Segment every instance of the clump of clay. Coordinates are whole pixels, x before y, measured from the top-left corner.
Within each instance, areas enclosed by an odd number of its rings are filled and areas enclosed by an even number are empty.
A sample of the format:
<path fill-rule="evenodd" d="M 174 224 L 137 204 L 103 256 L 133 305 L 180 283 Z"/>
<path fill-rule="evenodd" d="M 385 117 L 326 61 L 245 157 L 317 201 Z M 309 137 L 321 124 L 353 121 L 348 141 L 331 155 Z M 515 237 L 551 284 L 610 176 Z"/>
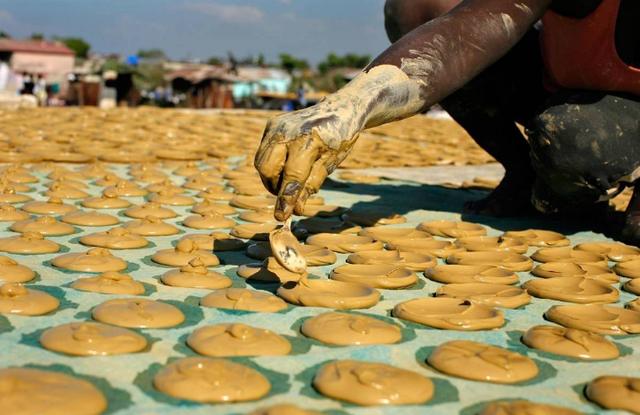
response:
<path fill-rule="evenodd" d="M 139 206 L 133 206 L 125 210 L 124 213 L 126 216 L 131 217 L 137 219 L 143 219 L 149 217 L 154 217 L 160 219 L 168 219 L 177 217 L 177 214 L 172 210 L 166 207 L 162 207 L 159 203 L 152 202 L 148 202 L 144 204 Z"/>
<path fill-rule="evenodd" d="M 53 259 L 52 264 L 56 267 L 72 271 L 100 273 L 110 271 L 121 271 L 127 268 L 127 262 L 112 255 L 109 250 L 102 248 L 91 248 L 85 252 L 64 254 Z"/>
<path fill-rule="evenodd" d="M 161 276 L 162 282 L 167 285 L 177 287 L 209 289 L 220 289 L 229 287 L 233 284 L 229 278 L 221 274 L 215 272 L 209 271 L 200 258 L 194 258 L 186 265 L 177 270 L 173 270 L 166 273 Z"/>
<path fill-rule="evenodd" d="M 636 377 L 612 376 L 601 376 L 588 383 L 586 390 L 586 395 L 588 399 L 606 409 L 616 409 L 625 410 L 636 414 L 640 413 L 640 378 Z"/>
<path fill-rule="evenodd" d="M 460 222 L 443 220 L 438 220 L 436 221 L 424 222 L 420 223 L 417 227 L 418 230 L 424 231 L 432 235 L 437 236 L 451 238 L 458 238 L 476 236 L 482 236 L 486 235 L 486 229 L 480 225 L 468 222 L 458 221 Z"/>
<path fill-rule="evenodd" d="M 513 272 L 505 269 L 490 265 L 448 265 L 438 265 L 432 268 L 426 269 L 425 276 L 431 280 L 445 284 L 468 283 L 478 283 L 508 285 L 520 282 L 518 276 Z"/>
<path fill-rule="evenodd" d="M 166 249 L 157 251 L 151 258 L 154 262 L 164 265 L 176 267 L 188 266 L 189 262 L 197 258 L 206 266 L 214 266 L 220 264 L 219 260 L 215 254 L 202 250 L 191 240 L 187 239 L 182 239 L 177 244 L 174 249 Z"/>
<path fill-rule="evenodd" d="M 97 212 L 75 211 L 64 215 L 62 218 L 63 222 L 79 226 L 94 226 L 98 227 L 103 226 L 110 226 L 118 224 L 120 222 L 118 218 L 112 215 Z"/>
<path fill-rule="evenodd" d="M 352 314 L 333 312 L 327 312 L 305 320 L 301 328 L 301 332 L 306 336 L 327 344 L 346 346 L 355 345 L 390 344 L 396 343 L 400 341 L 402 337 L 401 331 L 399 327 L 376 318 L 358 314 Z"/>
<path fill-rule="evenodd" d="M 530 271 L 533 267 L 533 261 L 529 258 L 523 255 L 510 252 L 457 252 L 446 258 L 447 264 L 474 265 L 488 265 L 500 267 L 515 272 Z"/>
<path fill-rule="evenodd" d="M 503 313 L 491 307 L 479 304 L 473 304 L 468 301 L 454 298 L 438 297 L 426 297 L 409 300 L 398 304 L 393 308 L 393 315 L 399 318 L 439 329 L 468 331 L 485 330 L 501 327 L 505 321 Z"/>
<path fill-rule="evenodd" d="M 35 255 L 39 254 L 54 253 L 60 251 L 60 245 L 50 240 L 46 240 L 42 234 L 35 232 L 26 232 L 20 235 L 4 238 L 0 238 L 0 251 L 16 254 L 31 254 Z"/>
<path fill-rule="evenodd" d="M 30 316 L 34 316 L 46 314 L 58 308 L 59 302 L 56 298 L 42 291 L 27 288 L 23 285 L 19 283 L 6 283 L 0 286 L 0 314 L 14 314 Z"/>
<path fill-rule="evenodd" d="M 132 233 L 143 236 L 166 236 L 178 234 L 180 232 L 178 228 L 173 225 L 164 222 L 158 218 L 153 216 L 148 216 L 143 219 L 131 221 L 124 224 L 123 226 Z"/>
<path fill-rule="evenodd" d="M 581 413 L 570 409 L 554 405 L 536 403 L 524 400 L 515 400 L 511 401 L 503 401 L 493 402 L 487 405 L 479 415 L 543 415 L 547 414 L 560 415 L 581 415 Z"/>
<path fill-rule="evenodd" d="M 380 293 L 376 290 L 362 284 L 340 281 L 302 278 L 297 282 L 292 282 L 286 283 L 277 289 L 277 294 L 288 302 L 292 304 L 311 307 L 324 307 L 338 309 L 351 309 L 368 308 L 374 306 L 380 300 Z"/>
<path fill-rule="evenodd" d="M 27 267 L 19 264 L 14 260 L 5 256 L 0 256 L 0 282 L 6 282 L 19 283 L 31 281 L 36 275 L 34 271 Z"/>
<path fill-rule="evenodd" d="M 202 327 L 194 331 L 187 339 L 187 343 L 193 350 L 202 355 L 214 357 L 241 356 L 264 356 L 287 355 L 291 350 L 291 345 L 287 339 L 269 330 L 256 328 L 240 323 L 222 324 Z"/>
<path fill-rule="evenodd" d="M 13 222 L 25 220 L 31 216 L 26 212 L 22 211 L 14 206 L 4 203 L 6 204 L 0 204 L 0 222 Z"/>
<path fill-rule="evenodd" d="M 383 246 L 382 242 L 376 241 L 371 238 L 364 236 L 328 233 L 321 233 L 310 236 L 305 243 L 310 244 L 327 248 L 337 253 L 350 253 L 363 251 L 382 250 Z"/>
<path fill-rule="evenodd" d="M 100 322 L 117 326 L 129 328 L 167 328 L 176 326 L 182 323 L 185 319 L 184 314 L 176 307 L 170 304 L 163 302 L 138 298 L 128 298 L 124 299 L 116 299 L 105 301 L 93 309 L 92 314 L 93 318 Z"/>
<path fill-rule="evenodd" d="M 635 311 L 612 306 L 608 306 L 597 304 L 587 304 L 585 305 L 571 305 L 553 306 L 545 313 L 545 317 L 549 320 L 566 327 L 580 329 L 603 335 L 619 335 L 636 334 L 640 333 L 640 312 Z"/>
<path fill-rule="evenodd" d="M 208 234 L 190 234 L 183 237 L 182 239 L 188 239 L 192 241 L 197 245 L 198 249 L 210 251 L 234 251 L 243 249 L 247 244 L 242 240 L 223 232 L 213 232 Z"/>
<path fill-rule="evenodd" d="M 560 278 L 539 279 L 527 281 L 523 286 L 527 291 L 536 297 L 576 303 L 590 304 L 597 303 L 612 303 L 617 301 L 619 297 L 619 291 L 607 283 L 581 277 L 566 277 Z"/>
<path fill-rule="evenodd" d="M 598 334 L 578 329 L 542 325 L 535 326 L 526 331 L 522 338 L 523 343 L 530 347 L 554 354 L 585 360 L 608 360 L 617 358 L 619 355 L 619 351 L 615 344 Z"/>
<path fill-rule="evenodd" d="M 38 232 L 44 236 L 58 236 L 71 234 L 75 232 L 74 228 L 68 224 L 62 223 L 50 216 L 43 216 L 32 219 L 29 219 L 13 223 L 9 229 L 15 232 L 23 233 L 28 232 Z"/>
<path fill-rule="evenodd" d="M 113 271 L 108 271 L 96 276 L 80 278 L 74 281 L 71 286 L 72 288 L 83 291 L 95 292 L 105 294 L 143 295 L 145 291 L 143 284 L 135 280 L 129 275 Z"/>
<path fill-rule="evenodd" d="M 200 302 L 200 306 L 208 307 L 248 311 L 261 312 L 277 312 L 287 308 L 287 304 L 281 299 L 269 293 L 260 291 L 237 288 L 227 288 L 227 289 L 216 291 L 202 298 Z"/>
<path fill-rule="evenodd" d="M 462 284 L 447 284 L 438 288 L 436 292 L 437 296 L 449 297 L 467 300 L 473 303 L 482 304 L 493 307 L 513 308 L 517 308 L 527 304 L 532 300 L 527 292 L 521 288 L 508 285 L 477 283 L 464 283 Z"/>
<path fill-rule="evenodd" d="M 25 203 L 22 207 L 23 210 L 30 213 L 46 215 L 63 215 L 70 212 L 77 210 L 75 206 L 64 204 L 62 200 L 58 198 L 49 198 L 49 200 L 44 202 L 40 201 L 36 201 Z"/>
<path fill-rule="evenodd" d="M 408 287 L 414 285 L 418 279 L 415 273 L 407 268 L 399 266 L 386 264 L 366 265 L 361 265 L 347 264 L 336 268 L 330 274 L 331 279 L 339 281 L 360 283 L 374 288 L 387 289 L 399 289 Z"/>
<path fill-rule="evenodd" d="M 146 247 L 149 243 L 144 237 L 132 233 L 125 228 L 119 227 L 115 227 L 107 231 L 94 233 L 81 237 L 79 241 L 84 245 L 99 247 L 110 249 L 134 249 Z"/>

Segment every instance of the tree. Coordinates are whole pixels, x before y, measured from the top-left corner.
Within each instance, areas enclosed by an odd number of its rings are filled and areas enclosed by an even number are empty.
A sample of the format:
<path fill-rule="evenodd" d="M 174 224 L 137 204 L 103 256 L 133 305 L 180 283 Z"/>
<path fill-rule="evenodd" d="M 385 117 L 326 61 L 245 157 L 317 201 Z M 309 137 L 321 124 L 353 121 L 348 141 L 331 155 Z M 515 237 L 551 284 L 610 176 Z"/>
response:
<path fill-rule="evenodd" d="M 11 38 L 11 35 L 7 32 L 3 30 L 0 29 L 0 38 L 4 38 L 9 39 Z"/>
<path fill-rule="evenodd" d="M 362 69 L 369 63 L 371 59 L 370 55 L 359 55 L 354 53 L 350 53 L 340 56 L 332 52 L 328 54 L 324 61 L 323 61 L 318 64 L 318 68 L 321 73 L 325 73 L 334 68 L 346 68 L 344 67 Z"/>
<path fill-rule="evenodd" d="M 140 58 L 147 59 L 156 59 L 161 60 L 166 58 L 166 54 L 165 53 L 162 49 L 157 48 L 153 48 L 151 49 L 142 49 L 137 52 L 137 54 Z"/>
<path fill-rule="evenodd" d="M 74 52 L 77 58 L 88 58 L 88 53 L 90 49 L 90 44 L 83 39 L 78 37 L 68 37 L 66 38 L 56 38 L 56 40 L 60 41 L 64 44 L 70 49 Z"/>
<path fill-rule="evenodd" d="M 280 62 L 280 67 L 284 69 L 291 74 L 295 70 L 299 69 L 300 70 L 306 69 L 310 66 L 306 60 L 296 58 L 291 55 L 286 53 L 279 54 Z"/>
<path fill-rule="evenodd" d="M 44 34 L 42 33 L 32 33 L 30 37 L 31 40 L 40 41 L 44 40 L 45 38 Z"/>
<path fill-rule="evenodd" d="M 219 57 L 214 56 L 207 59 L 206 63 L 210 65 L 213 65 L 218 66 L 223 64 L 223 59 Z"/>

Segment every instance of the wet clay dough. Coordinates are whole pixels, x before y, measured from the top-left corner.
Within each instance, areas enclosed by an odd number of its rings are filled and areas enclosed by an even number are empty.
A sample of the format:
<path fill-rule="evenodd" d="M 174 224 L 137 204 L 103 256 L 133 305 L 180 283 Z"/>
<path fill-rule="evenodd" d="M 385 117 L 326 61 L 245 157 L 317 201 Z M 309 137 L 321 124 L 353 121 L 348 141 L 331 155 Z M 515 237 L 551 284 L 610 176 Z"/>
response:
<path fill-rule="evenodd" d="M 148 216 L 143 219 L 131 221 L 124 224 L 123 226 L 132 233 L 143 236 L 165 236 L 174 235 L 179 233 L 179 229 L 173 225 L 164 222 L 160 219 L 153 216 Z"/>
<path fill-rule="evenodd" d="M 431 256 L 414 252 L 406 252 L 394 250 L 392 251 L 364 251 L 350 254 L 347 259 L 347 263 L 353 264 L 374 265 L 393 265 L 406 268 L 415 272 L 420 271 L 436 266 L 437 262 L 435 258 Z"/>
<path fill-rule="evenodd" d="M 81 237 L 79 241 L 84 245 L 112 249 L 134 249 L 146 247 L 149 243 L 145 238 L 139 235 L 133 234 L 125 228 L 120 227 L 116 227 L 104 232 L 100 232 L 94 233 Z"/>
<path fill-rule="evenodd" d="M 436 220 L 438 221 L 423 222 L 418 225 L 416 229 L 424 231 L 432 235 L 436 236 L 452 238 L 456 238 L 476 236 L 482 236 L 486 235 L 486 229 L 480 225 L 468 222 L 460 221 L 459 222 L 443 220 Z"/>
<path fill-rule="evenodd" d="M 531 259 L 541 263 L 554 262 L 566 262 L 582 264 L 587 264 L 607 266 L 607 261 L 605 257 L 599 254 L 592 252 L 579 250 L 569 247 L 558 247 L 554 248 L 541 248 L 531 255 Z"/>
<path fill-rule="evenodd" d="M 376 265 L 364 265 L 346 264 L 333 269 L 330 275 L 331 279 L 339 281 L 360 283 L 374 288 L 387 289 L 399 289 L 408 287 L 414 285 L 418 279 L 414 272 L 406 268 L 394 265 L 374 264 Z"/>
<path fill-rule="evenodd" d="M 161 392 L 174 398 L 200 402 L 215 403 L 247 401 L 259 399 L 266 395 L 271 387 L 269 381 L 257 371 L 251 368 L 225 360 L 200 357 L 190 357 L 180 359 L 167 365 L 157 373 L 153 380 L 154 387 Z"/>
<path fill-rule="evenodd" d="M 174 249 L 166 249 L 157 251 L 151 258 L 154 262 L 164 265 L 176 267 L 180 267 L 188 265 L 190 261 L 197 258 L 206 266 L 215 266 L 220 264 L 219 260 L 216 255 L 207 251 L 199 249 L 194 241 L 187 239 L 183 239 L 179 241 Z"/>
<path fill-rule="evenodd" d="M 609 268 L 598 265 L 586 264 L 579 264 L 567 262 L 548 262 L 536 266 L 531 272 L 534 275 L 541 278 L 583 277 L 611 284 L 617 283 L 620 279 L 617 275 L 609 270 Z"/>
<path fill-rule="evenodd" d="M 632 261 L 621 262 L 617 263 L 613 268 L 614 272 L 619 275 L 625 277 L 634 279 L 636 278 L 640 278 L 640 260 L 630 260 Z"/>
<path fill-rule="evenodd" d="M 299 273 L 293 272 L 286 269 L 273 257 L 269 257 L 262 263 L 248 264 L 240 265 L 237 270 L 237 275 L 242 278 L 250 280 L 266 282 L 283 283 L 291 281 L 297 281 L 301 278 L 307 275 L 306 271 Z"/>
<path fill-rule="evenodd" d="M 523 286 L 530 294 L 536 297 L 568 302 L 585 304 L 594 303 L 612 303 L 617 301 L 619 297 L 619 291 L 607 283 L 581 277 L 564 277 L 562 278 L 534 279 L 526 282 Z"/>
<path fill-rule="evenodd" d="M 588 304 L 586 305 L 569 305 L 553 306 L 545 313 L 545 317 L 549 320 L 568 328 L 575 328 L 605 335 L 619 335 L 636 334 L 640 333 L 640 312 L 635 311 L 612 306 L 608 306 L 597 304 Z"/>
<path fill-rule="evenodd" d="M 119 209 L 128 208 L 132 204 L 128 201 L 120 198 L 110 192 L 105 191 L 102 196 L 98 197 L 93 197 L 84 199 L 81 203 L 82 207 L 93 209 Z"/>
<path fill-rule="evenodd" d="M 105 301 L 93 309 L 92 314 L 93 318 L 100 322 L 117 326 L 129 328 L 167 328 L 176 326 L 182 323 L 185 319 L 184 314 L 176 307 L 170 304 L 158 301 L 138 298 L 127 298 L 123 299 L 116 299 Z"/>
<path fill-rule="evenodd" d="M 287 355 L 291 350 L 291 345 L 287 339 L 269 330 L 256 328 L 239 323 L 206 326 L 196 329 L 187 339 L 187 343 L 193 350 L 202 355 L 214 357 L 239 356 L 264 356 Z"/>
<path fill-rule="evenodd" d="M 239 225 L 235 226 L 231 231 L 230 234 L 236 237 L 244 239 L 249 239 L 263 241 L 267 241 L 269 237 L 269 233 L 277 229 L 280 225 L 274 222 L 269 222 L 265 223 L 251 223 Z"/>
<path fill-rule="evenodd" d="M 436 292 L 437 296 L 449 297 L 467 300 L 473 303 L 482 304 L 493 307 L 513 308 L 517 308 L 527 304 L 532 300 L 526 291 L 520 288 L 508 285 L 477 283 L 463 283 L 461 284 L 447 284 L 438 288 Z"/>
<path fill-rule="evenodd" d="M 389 225 L 406 223 L 407 219 L 403 216 L 398 214 L 370 211 L 351 211 L 343 215 L 343 220 L 363 226 L 368 226 L 368 227 L 384 225 Z"/>
<path fill-rule="evenodd" d="M 30 281 L 35 278 L 36 273 L 29 268 L 20 264 L 11 258 L 4 256 L 0 256 L 0 282 L 6 282 L 21 283 Z"/>
<path fill-rule="evenodd" d="M 26 220 L 31 216 L 27 213 L 9 204 L 0 204 L 0 222 L 12 222 Z"/>
<path fill-rule="evenodd" d="M 74 211 L 63 216 L 61 220 L 66 223 L 81 226 L 110 226 L 118 224 L 120 222 L 118 218 L 112 215 L 96 212 Z"/>
<path fill-rule="evenodd" d="M 465 250 L 448 241 L 422 238 L 412 239 L 399 238 L 387 243 L 387 249 L 408 252 L 420 253 L 424 255 L 435 256 L 439 258 L 446 258 L 451 255 L 458 252 Z"/>
<path fill-rule="evenodd" d="M 635 247 L 615 242 L 589 242 L 576 245 L 575 249 L 583 251 L 592 252 L 607 257 L 609 260 L 617 262 L 622 262 L 640 258 L 640 248 Z"/>
<path fill-rule="evenodd" d="M 543 325 L 533 327 L 526 331 L 522 337 L 522 342 L 532 348 L 559 355 L 585 360 L 608 360 L 617 358 L 620 354 L 618 348 L 610 341 L 601 335 L 577 329 Z"/>
<path fill-rule="evenodd" d="M 40 335 L 40 343 L 46 349 L 65 354 L 80 356 L 100 356 L 133 353 L 143 350 L 147 345 L 146 339 L 137 333 L 127 329 L 94 322 L 78 322 L 65 324 L 48 329 Z"/>
<path fill-rule="evenodd" d="M 456 245 L 461 247 L 469 251 L 505 251 L 514 252 L 520 254 L 525 254 L 528 249 L 528 245 L 521 240 L 513 238 L 482 236 L 476 236 L 472 237 L 468 237 L 458 238 L 456 241 Z"/>
<path fill-rule="evenodd" d="M 410 300 L 397 304 L 393 310 L 393 315 L 399 318 L 432 327 L 449 330 L 471 331 L 492 329 L 504 325 L 504 316 L 502 312 L 491 307 L 479 304 L 473 304 L 465 300 L 443 297 L 425 297 Z"/>
<path fill-rule="evenodd" d="M 260 408 L 256 410 L 249 413 L 248 415 L 322 415 L 322 413 L 315 411 L 303 409 L 297 406 L 290 404 L 279 404 L 264 408 Z"/>
<path fill-rule="evenodd" d="M 563 235 L 556 232 L 546 230 L 532 229 L 520 231 L 508 231 L 504 233 L 504 237 L 520 239 L 530 246 L 541 247 L 555 247 L 568 246 L 571 242 Z"/>
<path fill-rule="evenodd" d="M 227 288 L 227 289 L 216 291 L 202 298 L 200 302 L 200 306 L 208 307 L 248 311 L 259 312 L 277 312 L 287 308 L 287 304 L 281 299 L 267 292 L 238 288 Z"/>
<path fill-rule="evenodd" d="M 515 400 L 511 401 L 505 401 L 493 402 L 487 405 L 479 415 L 546 415 L 550 414 L 557 415 L 581 415 L 581 413 L 567 408 L 551 405 L 531 402 L 524 400 Z"/>
<path fill-rule="evenodd" d="M 226 204 L 219 203 L 213 202 L 209 200 L 206 200 L 196 205 L 190 210 L 194 213 L 199 214 L 211 213 L 215 213 L 227 216 L 238 212 L 232 207 Z"/>
<path fill-rule="evenodd" d="M 457 252 L 446 258 L 447 264 L 474 265 L 490 265 L 500 267 L 515 272 L 530 271 L 533 267 L 533 261 L 529 258 L 523 255 L 510 252 Z"/>
<path fill-rule="evenodd" d="M 45 292 L 27 288 L 19 283 L 6 283 L 0 286 L 0 314 L 15 314 L 29 316 L 34 316 L 46 314 L 58 308 L 60 302 L 56 298 Z"/>
<path fill-rule="evenodd" d="M 184 219 L 183 224 L 184 226 L 195 229 L 210 229 L 231 228 L 236 225 L 235 221 L 224 216 L 213 212 L 209 212 L 201 215 L 196 215 L 190 216 Z"/>
<path fill-rule="evenodd" d="M 512 384 L 526 381 L 537 376 L 538 369 L 534 361 L 523 355 L 496 346 L 470 341 L 457 340 L 444 343 L 437 347 L 428 358 L 428 363 L 437 370 L 445 374 L 466 379 L 495 383 Z"/>
<path fill-rule="evenodd" d="M 15 232 L 23 233 L 28 232 L 37 232 L 45 236 L 58 236 L 71 234 L 75 231 L 73 227 L 67 224 L 59 222 L 54 218 L 50 216 L 42 216 L 37 218 L 16 222 L 11 225 L 9 229 Z"/>
<path fill-rule="evenodd" d="M 64 204 L 61 199 L 57 198 L 50 198 L 47 202 L 38 201 L 30 202 L 23 205 L 22 209 L 27 212 L 36 214 L 51 215 L 63 215 L 70 212 L 77 210 L 76 206 Z"/>
<path fill-rule="evenodd" d="M 373 239 L 387 243 L 392 242 L 397 239 L 416 239 L 421 238 L 432 239 L 431 235 L 426 232 L 417 230 L 413 228 L 376 227 L 366 227 L 357 234 L 363 236 L 367 236 Z"/>
<path fill-rule="evenodd" d="M 4 238 L 0 238 L 0 251 L 16 254 L 39 254 L 54 253 L 60 251 L 60 245 L 50 240 L 46 240 L 42 234 L 35 232 L 26 232 L 20 235 Z"/>
<path fill-rule="evenodd" d="M 145 291 L 144 285 L 138 281 L 134 280 L 131 276 L 117 272 L 109 271 L 96 276 L 80 278 L 74 281 L 71 286 L 72 288 L 83 291 L 95 292 L 105 294 L 143 295 Z"/>
<path fill-rule="evenodd" d="M 640 279 L 631 279 L 623 285 L 624 290 L 626 291 L 634 294 L 640 296 Z"/>
<path fill-rule="evenodd" d="M 177 217 L 177 214 L 172 210 L 168 208 L 164 207 L 157 203 L 153 202 L 149 202 L 139 206 L 133 206 L 125 210 L 124 213 L 126 216 L 137 219 L 143 219 L 147 217 L 154 217 L 160 219 L 168 219 Z"/>
<path fill-rule="evenodd" d="M 640 414 L 640 378 L 636 377 L 612 376 L 602 376 L 595 379 L 588 384 L 585 393 L 588 399 L 606 409 L 616 409 L 625 410 L 636 414 Z"/>
<path fill-rule="evenodd" d="M 112 255 L 109 250 L 102 248 L 92 248 L 85 252 L 64 254 L 53 259 L 52 264 L 57 267 L 68 270 L 82 272 L 89 272 L 100 273 L 110 271 L 121 271 L 127 268 L 127 262 Z"/>
<path fill-rule="evenodd" d="M 5 368 L 0 370 L 0 383 L 3 387 L 3 392 L 0 398 L 0 413 L 16 415 L 99 415 L 107 409 L 107 401 L 104 395 L 94 386 L 85 380 L 57 372 L 28 368 Z"/>
<path fill-rule="evenodd" d="M 277 294 L 291 304 L 313 307 L 324 307 L 338 309 L 350 309 L 369 308 L 376 304 L 380 298 L 380 293 L 376 290 L 362 284 L 330 280 L 326 280 L 302 278 L 297 282 L 292 282 L 286 283 L 277 289 Z"/>
<path fill-rule="evenodd" d="M 232 281 L 227 277 L 221 274 L 215 272 L 209 271 L 203 262 L 198 258 L 190 260 L 189 264 L 182 267 L 178 270 L 172 270 L 162 275 L 161 279 L 163 283 L 170 286 L 188 288 L 216 289 L 226 288 L 232 286 Z"/>
<path fill-rule="evenodd" d="M 382 242 L 373 240 L 374 239 L 364 236 L 327 233 L 321 233 L 310 236 L 306 241 L 306 244 L 324 247 L 336 253 L 350 253 L 363 251 L 382 250 L 383 246 Z"/>
<path fill-rule="evenodd" d="M 519 283 L 519 278 L 514 272 L 501 268 L 489 265 L 438 265 L 434 267 L 426 269 L 425 276 L 431 280 L 445 284 L 458 283 L 477 283 L 496 284 L 507 285 Z"/>
<path fill-rule="evenodd" d="M 222 232 L 213 232 L 208 234 L 190 234 L 183 237 L 182 239 L 188 239 L 193 241 L 197 245 L 198 249 L 209 251 L 233 251 L 242 249 L 246 246 L 245 242 L 226 233 Z"/>
<path fill-rule="evenodd" d="M 431 380 L 415 372 L 380 363 L 366 362 L 351 360 L 339 360 L 325 364 L 319 369 L 313 380 L 313 385 L 316 390 L 327 397 L 364 406 L 375 405 L 391 405 L 418 404 L 426 402 L 432 398 L 434 391 L 434 387 Z"/>
<path fill-rule="evenodd" d="M 301 328 L 301 332 L 306 336 L 327 344 L 346 346 L 357 345 L 390 344 L 396 343 L 400 341 L 402 337 L 401 331 L 399 327 L 376 318 L 357 314 L 353 314 L 334 312 L 327 312 L 305 320 Z"/>

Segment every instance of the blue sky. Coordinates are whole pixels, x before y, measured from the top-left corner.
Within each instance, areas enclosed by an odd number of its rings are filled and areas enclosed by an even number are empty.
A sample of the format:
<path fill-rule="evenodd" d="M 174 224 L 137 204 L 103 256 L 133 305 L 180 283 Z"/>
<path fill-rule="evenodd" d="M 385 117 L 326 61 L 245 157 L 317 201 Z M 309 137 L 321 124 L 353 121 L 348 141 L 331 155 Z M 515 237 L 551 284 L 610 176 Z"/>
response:
<path fill-rule="evenodd" d="M 206 58 L 212 56 L 225 56 L 227 50 L 232 50 L 239 57 L 264 53 L 268 60 L 275 60 L 280 52 L 287 52 L 316 63 L 332 51 L 338 53 L 354 52 L 375 55 L 387 47 L 382 11 L 385 0 L 0 0 L 0 28 L 15 37 L 24 37 L 39 31 L 47 35 L 80 36 L 92 43 L 92 50 L 103 52 L 132 53 L 142 48 L 163 48 L 172 58 Z"/>

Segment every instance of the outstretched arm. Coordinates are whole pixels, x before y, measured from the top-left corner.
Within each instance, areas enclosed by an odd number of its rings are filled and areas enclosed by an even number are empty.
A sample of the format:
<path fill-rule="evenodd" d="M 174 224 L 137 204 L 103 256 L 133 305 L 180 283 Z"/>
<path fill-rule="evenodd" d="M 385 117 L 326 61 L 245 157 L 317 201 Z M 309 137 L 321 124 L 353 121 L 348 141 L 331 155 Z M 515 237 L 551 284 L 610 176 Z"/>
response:
<path fill-rule="evenodd" d="M 444 98 L 462 86 L 509 51 L 548 8 L 552 0 L 465 0 L 449 13 L 417 28 L 394 44 L 373 61 L 362 73 L 341 90 L 329 96 L 313 107 L 278 117 L 268 124 L 255 160 L 255 164 L 267 188 L 278 197 L 275 216 L 280 220 L 288 218 L 294 210 L 300 212 L 308 196 L 316 192 L 324 180 L 348 154 L 361 130 L 414 115 Z"/>

